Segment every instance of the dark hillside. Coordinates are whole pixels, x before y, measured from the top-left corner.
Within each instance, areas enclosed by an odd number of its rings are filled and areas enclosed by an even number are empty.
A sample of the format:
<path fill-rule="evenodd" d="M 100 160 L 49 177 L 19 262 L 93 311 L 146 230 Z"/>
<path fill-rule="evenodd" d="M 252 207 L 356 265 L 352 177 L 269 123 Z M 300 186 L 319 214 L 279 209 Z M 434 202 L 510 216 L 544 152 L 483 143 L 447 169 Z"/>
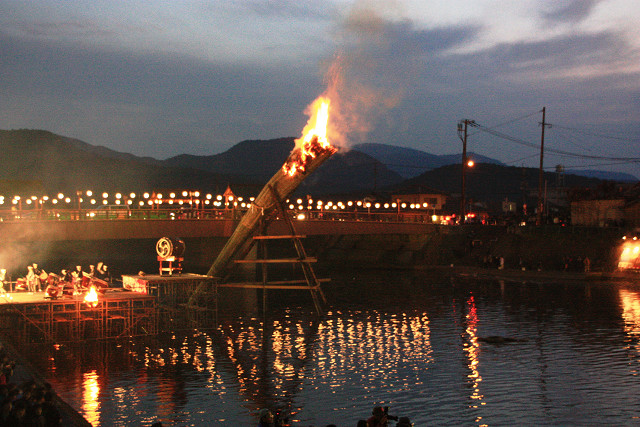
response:
<path fill-rule="evenodd" d="M 166 160 L 165 164 L 175 166 L 195 168 L 211 172 L 232 173 L 245 176 L 255 181 L 266 182 L 281 167 L 295 145 L 294 137 L 268 140 L 250 140 L 241 142 L 225 152 L 210 156 L 182 155 Z M 375 189 L 396 184 L 402 181 L 402 177 L 372 157 L 356 150 L 342 150 L 333 156 L 312 175 L 304 181 L 298 190 L 297 194 L 308 194 L 325 195 L 346 192 L 370 192 Z"/>
<path fill-rule="evenodd" d="M 36 130 L 17 130 L 13 131 L 0 131 L 0 148 L 3 158 L 3 166 L 0 170 L 0 178 L 8 187 L 8 182 L 25 180 L 39 182 L 43 192 L 60 192 L 73 193 L 78 190 L 83 191 L 89 189 L 104 191 L 137 191 L 153 188 L 179 187 L 188 188 L 198 187 L 202 189 L 222 187 L 229 182 L 229 178 L 202 171 L 174 168 L 164 168 L 152 165 L 148 161 L 138 160 L 135 156 L 105 157 L 93 151 L 80 148 L 77 143 L 67 138 L 46 131 Z"/>
<path fill-rule="evenodd" d="M 0 188 L 4 194 L 14 192 L 73 193 L 86 190 L 116 192 L 179 189 L 197 189 L 204 192 L 222 193 L 229 184 L 238 195 L 255 195 L 282 165 L 294 146 L 294 138 L 243 141 L 223 153 L 210 156 L 183 155 L 162 161 L 117 152 L 42 130 L 0 130 L 0 148 L 4 165 L 0 170 Z M 340 150 L 299 186 L 297 195 L 325 196 L 347 194 L 358 197 L 417 188 L 430 188 L 455 195 L 460 193 L 461 172 L 459 164 L 444 166 L 424 173 L 404 182 L 401 176 L 373 157 L 357 150 Z M 471 200 L 501 203 L 505 198 L 518 202 L 538 192 L 538 170 L 531 168 L 510 167 L 480 162 L 467 172 L 466 195 Z M 565 187 L 595 188 L 605 181 L 565 173 Z M 548 171 L 544 176 L 549 190 L 556 188 L 558 175 Z"/>
<path fill-rule="evenodd" d="M 512 201 L 521 201 L 532 192 L 537 192 L 538 187 L 539 173 L 537 169 L 505 166 L 495 164 L 479 163 L 472 168 L 467 169 L 465 184 L 467 197 L 483 201 L 500 202 L 507 198 Z M 461 194 L 461 168 L 459 164 L 445 166 L 428 172 L 414 178 L 405 181 L 400 185 L 393 188 L 397 191 L 407 188 L 415 188 L 421 186 L 438 190 L 452 194 Z M 601 184 L 602 180 L 574 175 L 564 175 L 565 187 L 574 187 L 593 188 Z M 555 188 L 559 179 L 555 173 L 545 172 L 544 177 L 548 189 Z"/>
<path fill-rule="evenodd" d="M 163 162 L 165 166 L 190 168 L 223 174 L 247 175 L 263 181 L 270 178 L 282 164 L 294 147 L 294 137 L 267 140 L 248 140 L 240 142 L 223 153 L 206 156 L 198 156 L 185 154 L 170 158 Z"/>

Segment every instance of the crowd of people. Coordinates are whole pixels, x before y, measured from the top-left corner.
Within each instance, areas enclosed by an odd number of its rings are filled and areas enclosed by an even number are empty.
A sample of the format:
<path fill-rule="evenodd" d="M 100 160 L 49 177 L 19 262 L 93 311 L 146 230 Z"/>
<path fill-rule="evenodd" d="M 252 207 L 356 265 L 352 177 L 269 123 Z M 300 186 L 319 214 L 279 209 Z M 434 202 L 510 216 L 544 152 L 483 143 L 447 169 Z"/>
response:
<path fill-rule="evenodd" d="M 587 257 L 583 258 L 579 255 L 577 258 L 571 257 L 567 257 L 563 258 L 564 271 L 583 271 L 586 273 L 590 272 L 591 268 L 591 260 Z"/>
<path fill-rule="evenodd" d="M 399 417 L 393 416 L 388 413 L 388 407 L 375 406 L 373 410 L 371 416 L 365 420 L 359 420 L 357 423 L 357 427 L 391 427 L 390 421 L 395 421 L 395 427 L 412 427 L 413 425 L 408 417 Z M 281 416 L 279 412 L 274 413 L 270 410 L 267 408 L 260 410 L 258 427 L 280 427 L 289 426 L 288 418 Z M 325 427 L 336 427 L 336 424 L 329 424 Z"/>
<path fill-rule="evenodd" d="M 6 296 L 10 292 L 27 292 L 31 294 L 38 292 L 45 292 L 45 298 L 54 299 L 66 295 L 76 295 L 85 291 L 92 285 L 99 289 L 109 287 L 111 280 L 111 274 L 107 265 L 102 262 L 98 262 L 97 265 L 90 265 L 88 271 L 84 271 L 81 265 L 76 265 L 75 268 L 62 269 L 60 273 L 47 272 L 39 267 L 36 262 L 27 266 L 27 272 L 25 276 L 19 278 L 13 283 L 7 275 L 6 269 L 0 269 L 0 296 Z"/>
<path fill-rule="evenodd" d="M 31 379 L 19 384 L 13 381 L 13 375 L 16 364 L 11 360 L 4 347 L 0 347 L 0 427 L 55 427 L 62 426 L 62 415 L 55 402 L 54 397 L 50 384 L 46 383 L 39 385 Z"/>
<path fill-rule="evenodd" d="M 589 273 L 591 270 L 592 263 L 589 257 L 583 257 L 579 256 L 577 257 L 564 257 L 562 260 L 562 266 L 564 271 L 582 272 Z M 496 268 L 500 270 L 505 269 L 505 258 L 502 256 L 496 256 L 488 254 L 482 258 L 482 266 L 485 268 Z M 527 262 L 521 258 L 518 260 L 518 269 L 524 270 L 533 270 L 542 271 L 542 264 L 538 261 L 537 263 Z"/>

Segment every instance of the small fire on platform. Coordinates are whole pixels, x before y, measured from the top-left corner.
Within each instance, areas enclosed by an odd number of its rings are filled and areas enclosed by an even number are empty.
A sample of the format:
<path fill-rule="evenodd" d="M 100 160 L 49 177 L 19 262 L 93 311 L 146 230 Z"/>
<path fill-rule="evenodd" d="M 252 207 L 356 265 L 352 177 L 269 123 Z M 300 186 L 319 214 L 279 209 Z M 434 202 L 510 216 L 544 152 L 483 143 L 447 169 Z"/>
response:
<path fill-rule="evenodd" d="M 89 306 L 92 307 L 96 307 L 98 304 L 98 294 L 95 286 L 91 285 L 88 292 L 87 293 L 84 298 L 84 302 Z"/>

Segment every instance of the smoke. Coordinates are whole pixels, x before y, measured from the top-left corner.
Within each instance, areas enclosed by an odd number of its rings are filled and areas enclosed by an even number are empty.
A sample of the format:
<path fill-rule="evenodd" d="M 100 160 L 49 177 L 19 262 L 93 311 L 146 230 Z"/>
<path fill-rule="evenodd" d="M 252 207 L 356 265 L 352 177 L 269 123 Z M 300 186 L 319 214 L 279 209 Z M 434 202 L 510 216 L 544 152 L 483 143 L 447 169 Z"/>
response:
<path fill-rule="evenodd" d="M 8 232 L 12 237 L 9 239 L 5 239 L 0 249 L 0 268 L 7 269 L 7 276 L 14 280 L 27 274 L 27 266 L 37 262 L 40 268 L 44 269 L 48 272 L 48 266 L 44 265 L 49 258 L 53 243 L 42 238 L 46 233 L 46 227 L 31 221 L 27 221 L 18 224 L 6 226 Z"/>
<path fill-rule="evenodd" d="M 384 17 L 382 13 L 392 14 L 389 1 L 384 3 L 385 9 L 381 8 L 382 4 L 370 1 L 357 3 L 344 18 L 335 33 L 338 50 L 334 57 L 327 61 L 325 77 L 327 88 L 324 95 L 332 101 L 328 129 L 331 143 L 344 149 L 354 144 L 365 142 L 368 135 L 387 112 L 397 106 L 405 92 L 405 75 L 407 71 L 407 64 L 395 62 L 393 50 L 395 33 L 393 29 L 396 24 Z"/>

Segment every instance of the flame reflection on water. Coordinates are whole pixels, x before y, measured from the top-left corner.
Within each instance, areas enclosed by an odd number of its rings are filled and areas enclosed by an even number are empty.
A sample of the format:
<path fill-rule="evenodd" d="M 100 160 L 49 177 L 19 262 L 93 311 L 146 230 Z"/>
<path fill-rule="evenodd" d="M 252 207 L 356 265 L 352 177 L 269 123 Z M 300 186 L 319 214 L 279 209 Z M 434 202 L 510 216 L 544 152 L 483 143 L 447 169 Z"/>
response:
<path fill-rule="evenodd" d="M 130 354 L 146 367 L 152 369 L 171 366 L 190 365 L 198 372 L 207 373 L 207 386 L 217 397 L 228 393 L 229 375 L 233 371 L 234 392 L 239 393 L 243 401 L 267 407 L 277 401 L 292 401 L 308 379 L 321 380 L 323 388 L 334 391 L 360 384 L 379 399 L 387 393 L 385 386 L 396 380 L 398 370 L 408 365 L 413 366 L 416 371 L 415 379 L 405 378 L 395 387 L 410 388 L 419 382 L 419 371 L 426 369 L 433 360 L 433 351 L 430 340 L 430 320 L 426 314 L 384 316 L 377 312 L 358 320 L 342 318 L 343 313 L 331 312 L 320 322 L 289 317 L 273 320 L 265 325 L 256 319 L 246 319 L 222 324 L 219 329 L 218 347 L 214 345 L 214 337 L 203 331 L 175 342 L 175 346 L 160 348 L 146 347 L 141 351 L 134 350 Z M 292 406 L 285 409 L 294 416 L 302 408 Z M 220 371 L 218 361 L 224 359 L 224 371 Z M 166 414 L 171 412 L 164 408 Z"/>
<path fill-rule="evenodd" d="M 282 310 L 265 318 L 237 317 L 222 319 L 217 330 L 180 330 L 153 338 L 130 340 L 117 349 L 105 342 L 100 352 L 74 353 L 80 359 L 76 366 L 69 363 L 71 351 L 64 346 L 44 362 L 55 389 L 97 425 L 150 425 L 152 420 L 172 425 L 253 425 L 260 407 L 279 408 L 290 414 L 294 425 L 355 425 L 358 418 L 366 418 L 374 405 L 389 406 L 393 415 L 408 415 L 416 425 L 576 425 L 594 422 L 629 425 L 640 413 L 638 374 L 640 370 L 640 292 L 632 287 L 613 285 L 552 286 L 508 283 L 441 283 L 429 286 L 385 278 L 384 284 L 371 292 L 353 291 L 365 301 L 335 304 L 321 319 L 283 302 Z M 517 342 L 502 345 L 488 343 L 479 337 L 494 335 L 518 338 Z M 345 280 L 344 290 L 354 283 Z"/>
<path fill-rule="evenodd" d="M 82 391 L 82 411 L 88 422 L 92 425 L 99 425 L 100 417 L 100 403 L 98 399 L 100 395 L 100 388 L 98 380 L 98 375 L 96 371 L 85 372 L 83 376 Z"/>
<path fill-rule="evenodd" d="M 624 321 L 624 330 L 629 339 L 629 345 L 636 354 L 640 355 L 640 295 L 636 292 L 623 288 L 619 288 L 619 295 L 622 311 L 622 317 Z"/>
<path fill-rule="evenodd" d="M 464 348 L 468 361 L 468 367 L 470 372 L 468 376 L 471 383 L 472 393 L 470 397 L 472 399 L 471 408 L 478 408 L 479 404 L 486 404 L 482 402 L 483 396 L 480 390 L 480 385 L 482 378 L 479 372 L 479 357 L 480 349 L 477 332 L 478 326 L 478 315 L 473 295 L 471 295 L 467 302 L 467 308 L 468 312 L 466 316 L 467 326 L 465 331 L 468 338 L 468 343 L 465 343 Z"/>

